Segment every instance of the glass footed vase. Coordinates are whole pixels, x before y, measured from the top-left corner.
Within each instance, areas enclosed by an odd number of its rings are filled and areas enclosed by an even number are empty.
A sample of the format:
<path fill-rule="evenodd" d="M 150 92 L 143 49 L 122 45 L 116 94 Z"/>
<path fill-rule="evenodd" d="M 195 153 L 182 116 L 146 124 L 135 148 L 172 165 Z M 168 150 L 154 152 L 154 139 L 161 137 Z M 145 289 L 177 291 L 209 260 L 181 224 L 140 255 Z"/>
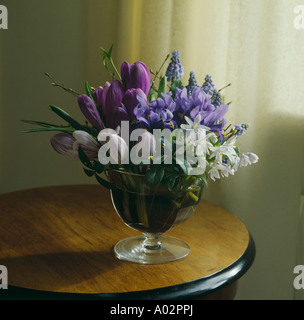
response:
<path fill-rule="evenodd" d="M 116 187 L 111 192 L 111 196 L 114 207 L 118 215 L 127 226 L 143 233 L 144 235 L 127 238 L 117 243 L 113 249 L 118 259 L 141 264 L 155 264 L 166 263 L 184 258 L 190 253 L 190 247 L 185 241 L 172 237 L 162 235 L 175 226 L 187 220 L 194 212 L 201 198 L 203 190 L 203 180 L 198 176 L 181 176 L 176 182 L 172 191 L 169 191 L 166 186 L 158 185 L 153 191 L 148 185 L 144 175 L 115 170 L 109 170 L 107 173 L 108 180 Z"/>

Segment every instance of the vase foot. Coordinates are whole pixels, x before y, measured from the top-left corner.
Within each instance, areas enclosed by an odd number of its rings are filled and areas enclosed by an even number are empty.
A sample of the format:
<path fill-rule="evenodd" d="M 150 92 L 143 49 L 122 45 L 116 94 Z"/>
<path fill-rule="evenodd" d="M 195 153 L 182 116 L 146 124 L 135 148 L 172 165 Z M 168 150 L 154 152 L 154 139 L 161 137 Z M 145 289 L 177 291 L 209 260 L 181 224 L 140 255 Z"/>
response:
<path fill-rule="evenodd" d="M 157 264 L 166 263 L 178 260 L 187 257 L 190 251 L 190 248 L 188 244 L 182 240 L 172 237 L 165 236 L 161 236 L 159 240 L 159 245 L 155 247 L 147 246 L 146 241 L 147 241 L 146 237 L 140 236 L 142 237 L 132 237 L 122 240 L 115 245 L 114 250 L 116 257 L 120 260 L 122 260 L 140 264 Z"/>

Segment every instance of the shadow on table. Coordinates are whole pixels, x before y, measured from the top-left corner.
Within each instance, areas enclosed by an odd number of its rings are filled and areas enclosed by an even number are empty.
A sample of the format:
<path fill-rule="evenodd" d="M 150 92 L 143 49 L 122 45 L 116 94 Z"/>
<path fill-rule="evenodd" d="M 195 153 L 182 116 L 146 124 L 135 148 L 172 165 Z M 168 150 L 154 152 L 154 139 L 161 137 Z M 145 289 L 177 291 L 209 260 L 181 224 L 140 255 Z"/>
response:
<path fill-rule="evenodd" d="M 15 287 L 53 292 L 63 292 L 75 293 L 79 292 L 98 293 L 103 292 L 102 287 L 103 281 L 107 281 L 106 277 L 102 277 L 108 270 L 112 270 L 118 266 L 119 262 L 111 252 L 94 251 L 92 252 L 71 252 L 53 253 L 47 254 L 8 258 L 1 261 L 1 264 L 6 266 L 8 270 L 8 283 L 9 287 L 8 291 L 10 290 L 10 286 Z M 0 300 L 2 292 L 0 292 Z"/>

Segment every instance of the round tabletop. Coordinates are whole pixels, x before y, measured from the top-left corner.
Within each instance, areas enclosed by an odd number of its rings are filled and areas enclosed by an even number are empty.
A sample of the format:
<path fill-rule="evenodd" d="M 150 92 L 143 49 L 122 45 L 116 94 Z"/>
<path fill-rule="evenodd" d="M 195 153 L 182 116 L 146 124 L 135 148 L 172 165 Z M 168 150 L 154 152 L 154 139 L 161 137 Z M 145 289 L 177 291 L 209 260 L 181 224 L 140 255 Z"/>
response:
<path fill-rule="evenodd" d="M 118 260 L 113 253 L 113 246 L 119 241 L 130 236 L 139 235 L 138 232 L 126 226 L 114 211 L 110 196 L 110 192 L 99 185 L 76 185 L 38 188 L 0 195 L 0 264 L 8 269 L 8 290 L 2 290 L 9 294 L 24 295 L 28 297 L 38 297 L 108 299 L 197 299 L 235 283 L 252 265 L 255 254 L 254 242 L 245 225 L 235 215 L 220 207 L 204 200 L 201 201 L 195 213 L 189 220 L 167 232 L 166 235 L 179 238 L 187 242 L 191 248 L 190 254 L 184 259 L 160 265 L 141 265 Z"/>

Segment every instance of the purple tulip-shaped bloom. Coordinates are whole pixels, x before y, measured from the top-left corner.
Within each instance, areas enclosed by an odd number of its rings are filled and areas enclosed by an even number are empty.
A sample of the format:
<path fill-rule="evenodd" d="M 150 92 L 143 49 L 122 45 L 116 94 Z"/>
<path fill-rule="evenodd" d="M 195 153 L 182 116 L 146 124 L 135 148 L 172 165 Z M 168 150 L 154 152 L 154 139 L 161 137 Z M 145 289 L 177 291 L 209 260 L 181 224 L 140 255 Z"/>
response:
<path fill-rule="evenodd" d="M 91 135 L 84 131 L 74 131 L 73 136 L 69 134 L 65 133 L 61 133 L 54 135 L 51 139 L 51 144 L 56 152 L 62 155 L 69 156 L 79 161 L 79 154 L 78 150 L 80 145 L 90 160 L 96 159 L 98 156 L 99 144 L 95 141 Z"/>
<path fill-rule="evenodd" d="M 73 151 L 77 153 L 77 157 L 78 155 L 78 151 L 80 145 L 81 147 L 87 156 L 90 160 L 97 159 L 98 157 L 98 151 L 100 147 L 99 145 L 90 134 L 86 132 L 81 130 L 76 130 L 78 131 L 74 131 L 73 136 L 75 139 L 75 141 L 73 145 Z"/>
<path fill-rule="evenodd" d="M 121 67 L 121 72 L 122 80 L 125 90 L 132 89 L 132 88 L 136 89 L 138 88 L 142 90 L 145 94 L 147 96 L 150 90 L 151 82 L 151 76 L 149 70 L 145 64 L 141 62 L 137 62 L 132 65 L 126 62 L 124 62 Z"/>
<path fill-rule="evenodd" d="M 91 98 L 86 95 L 80 95 L 78 99 L 79 106 L 82 112 L 86 118 L 96 129 L 100 131 L 100 130 L 104 129 L 104 127 L 101 119 L 96 106 L 95 107 L 95 103 L 91 100 Z"/>
<path fill-rule="evenodd" d="M 105 107 L 105 115 L 106 123 L 107 127 L 114 129 L 116 129 L 121 123 L 121 121 L 128 121 L 129 119 L 128 113 L 125 107 L 122 103 L 122 102 L 124 95 L 124 90 L 121 84 L 118 80 L 114 80 L 110 86 L 107 91 Z"/>
<path fill-rule="evenodd" d="M 73 146 L 76 140 L 75 139 L 72 135 L 65 133 L 61 133 L 54 135 L 51 139 L 51 144 L 55 151 L 60 154 L 63 155 L 73 155 L 70 153 L 72 149 L 73 151 Z"/>
<path fill-rule="evenodd" d="M 108 82 L 106 82 L 103 88 L 97 88 L 94 92 L 94 99 L 96 103 L 98 110 L 104 115 L 105 115 L 106 101 L 107 92 L 111 84 Z"/>
<path fill-rule="evenodd" d="M 138 95 L 148 103 L 147 100 L 145 93 L 140 89 L 139 88 L 135 89 L 133 88 L 128 90 L 127 90 L 124 95 L 122 101 L 123 105 L 124 105 L 129 117 L 129 121 L 132 123 L 136 118 L 134 114 L 134 110 L 137 105 L 139 104 L 137 96 Z"/>

